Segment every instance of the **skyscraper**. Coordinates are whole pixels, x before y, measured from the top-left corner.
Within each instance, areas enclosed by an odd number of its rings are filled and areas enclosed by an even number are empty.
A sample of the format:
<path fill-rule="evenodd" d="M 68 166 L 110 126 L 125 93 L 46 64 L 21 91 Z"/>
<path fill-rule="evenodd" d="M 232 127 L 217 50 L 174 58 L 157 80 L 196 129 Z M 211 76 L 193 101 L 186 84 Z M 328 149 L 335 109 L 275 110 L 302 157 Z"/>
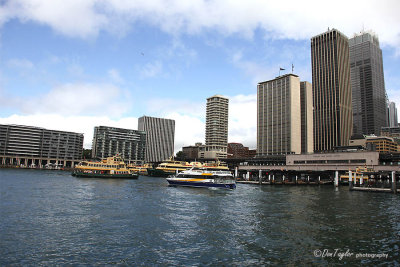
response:
<path fill-rule="evenodd" d="M 208 158 L 227 158 L 228 131 L 228 115 L 229 99 L 220 95 L 214 95 L 214 96 L 207 98 L 206 111 L 206 118 L 205 141 L 205 150 L 201 157 Z"/>
<path fill-rule="evenodd" d="M 352 133 L 353 119 L 352 112 L 350 75 L 349 54 L 348 38 L 336 29 L 329 30 L 311 39 L 312 80 L 314 116 L 314 151 L 324 151 L 331 150 L 337 146 L 347 146 Z"/>
<path fill-rule="evenodd" d="M 257 156 L 261 156 L 277 154 L 301 154 L 301 126 L 300 81 L 299 76 L 292 74 L 287 74 L 268 81 L 259 83 L 257 93 L 258 112 L 257 121 Z"/>
<path fill-rule="evenodd" d="M 388 107 L 388 117 L 389 127 L 398 127 L 397 109 L 395 103 L 396 102 L 389 102 Z"/>
<path fill-rule="evenodd" d="M 174 156 L 174 148 L 175 126 L 175 121 L 170 119 L 159 118 L 143 116 L 138 119 L 138 127 L 139 131 L 146 131 L 146 145 L 145 162 L 160 162 Z"/>
<path fill-rule="evenodd" d="M 301 116 L 301 153 L 312 153 L 314 148 L 313 143 L 313 106 L 312 87 L 311 83 L 303 80 L 300 84 L 300 94 Z"/>
<path fill-rule="evenodd" d="M 353 134 L 363 134 L 367 135 L 372 134 L 379 135 L 382 127 L 386 127 L 386 114 L 387 110 L 386 103 L 386 93 L 384 79 L 382 54 L 382 50 L 380 49 L 378 37 L 372 33 L 364 32 L 349 39 L 350 67 L 351 75 L 352 97 L 353 121 Z"/>

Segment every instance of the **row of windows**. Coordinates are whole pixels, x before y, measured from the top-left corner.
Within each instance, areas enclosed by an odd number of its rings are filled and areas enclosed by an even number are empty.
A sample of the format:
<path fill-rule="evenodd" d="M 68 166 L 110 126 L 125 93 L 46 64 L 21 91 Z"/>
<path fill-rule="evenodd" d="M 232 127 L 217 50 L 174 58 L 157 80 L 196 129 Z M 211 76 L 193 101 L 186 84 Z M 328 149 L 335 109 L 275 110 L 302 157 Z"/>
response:
<path fill-rule="evenodd" d="M 310 160 L 298 161 L 294 161 L 294 164 L 340 164 L 357 163 L 366 163 L 366 160 L 364 159 L 355 159 L 351 160 Z"/>

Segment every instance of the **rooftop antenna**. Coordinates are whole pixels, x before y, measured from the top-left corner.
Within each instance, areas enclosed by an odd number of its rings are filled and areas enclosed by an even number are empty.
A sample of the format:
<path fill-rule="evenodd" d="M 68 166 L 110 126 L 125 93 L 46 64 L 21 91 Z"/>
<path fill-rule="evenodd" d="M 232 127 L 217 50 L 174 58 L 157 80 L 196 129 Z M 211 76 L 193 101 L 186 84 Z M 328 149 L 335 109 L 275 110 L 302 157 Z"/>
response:
<path fill-rule="evenodd" d="M 294 68 L 294 64 L 292 62 L 292 73 L 293 75 Z"/>

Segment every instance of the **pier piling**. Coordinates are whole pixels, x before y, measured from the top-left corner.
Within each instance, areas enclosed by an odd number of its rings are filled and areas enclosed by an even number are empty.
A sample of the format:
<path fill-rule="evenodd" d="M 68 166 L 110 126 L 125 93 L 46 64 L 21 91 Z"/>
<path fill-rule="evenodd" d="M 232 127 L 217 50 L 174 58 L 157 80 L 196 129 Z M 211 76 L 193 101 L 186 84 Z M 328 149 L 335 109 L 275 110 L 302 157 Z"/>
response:
<path fill-rule="evenodd" d="M 339 183 L 339 178 L 338 171 L 336 171 L 335 174 L 335 181 L 334 185 L 335 183 L 335 187 L 338 187 Z"/>
<path fill-rule="evenodd" d="M 349 187 L 351 190 L 353 186 L 352 177 L 352 171 L 349 171 Z"/>
<path fill-rule="evenodd" d="M 395 171 L 392 171 L 392 190 L 394 194 L 397 194 L 397 189 L 396 178 Z"/>

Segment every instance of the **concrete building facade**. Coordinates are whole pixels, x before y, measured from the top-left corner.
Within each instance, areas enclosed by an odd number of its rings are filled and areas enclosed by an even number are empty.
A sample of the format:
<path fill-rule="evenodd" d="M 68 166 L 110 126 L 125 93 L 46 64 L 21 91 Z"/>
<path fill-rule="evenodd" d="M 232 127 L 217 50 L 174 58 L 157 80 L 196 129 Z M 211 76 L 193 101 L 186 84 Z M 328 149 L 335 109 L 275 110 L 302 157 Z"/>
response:
<path fill-rule="evenodd" d="M 314 116 L 314 151 L 328 151 L 338 146 L 347 146 L 352 133 L 353 121 L 351 86 L 350 79 L 349 49 L 348 38 L 336 29 L 333 29 L 311 38 L 312 81 Z"/>
<path fill-rule="evenodd" d="M 206 118 L 205 141 L 205 147 L 199 151 L 201 158 L 227 158 L 228 131 L 229 99 L 223 96 L 219 95 L 214 95 L 214 96 L 207 98 L 206 111 Z"/>
<path fill-rule="evenodd" d="M 385 136 L 376 136 L 372 135 L 374 136 L 364 136 L 364 138 L 357 139 L 353 140 L 350 140 L 350 145 L 355 146 L 361 146 L 365 149 L 367 150 L 376 151 L 382 153 L 399 153 L 399 143 L 395 142 L 394 138 Z"/>
<path fill-rule="evenodd" d="M 300 94 L 301 116 L 301 153 L 312 153 L 314 148 L 313 141 L 313 108 L 312 87 L 311 83 L 303 80 L 300 84 Z"/>
<path fill-rule="evenodd" d="M 350 66 L 351 76 L 352 98 L 353 120 L 353 134 L 376 135 L 380 134 L 381 127 L 387 126 L 387 120 L 386 93 L 384 79 L 382 52 L 380 48 L 378 37 L 375 34 L 367 32 L 363 32 L 349 39 Z"/>
<path fill-rule="evenodd" d="M 162 118 L 158 118 L 146 116 L 143 116 L 138 119 L 138 130 L 146 132 L 146 145 L 145 162 L 160 162 L 170 158 L 170 157 L 174 156 L 174 149 L 175 127 L 175 120 Z"/>
<path fill-rule="evenodd" d="M 83 143 L 84 137 L 82 133 L 78 133 L 54 130 L 49 130 L 44 128 L 20 125 L 0 125 L 0 156 L 2 165 L 15 165 L 29 167 L 45 167 L 50 164 L 65 167 L 72 167 L 82 159 Z"/>
<path fill-rule="evenodd" d="M 257 156 L 261 156 L 278 154 L 301 154 L 301 113 L 300 80 L 298 76 L 293 74 L 287 74 L 268 81 L 259 83 L 257 93 Z"/>
<path fill-rule="evenodd" d="M 228 143 L 228 158 L 252 158 L 256 156 L 256 150 L 249 149 L 249 147 L 245 147 L 243 144 L 239 143 Z"/>
<path fill-rule="evenodd" d="M 182 147 L 182 151 L 184 159 L 194 159 L 194 160 L 199 158 L 199 153 L 200 147 L 204 146 L 201 144 L 203 143 L 197 143 L 193 146 L 190 146 Z"/>
<path fill-rule="evenodd" d="M 399 125 L 398 126 L 397 110 L 395 102 L 389 102 L 388 107 L 388 119 L 389 127 L 398 127 Z"/>
<path fill-rule="evenodd" d="M 119 154 L 123 158 L 126 163 L 136 163 L 140 164 L 144 163 L 146 139 L 146 133 L 142 131 L 112 127 L 102 126 L 96 126 L 94 129 L 94 133 L 92 145 L 92 158 L 105 158 L 113 156 Z"/>

